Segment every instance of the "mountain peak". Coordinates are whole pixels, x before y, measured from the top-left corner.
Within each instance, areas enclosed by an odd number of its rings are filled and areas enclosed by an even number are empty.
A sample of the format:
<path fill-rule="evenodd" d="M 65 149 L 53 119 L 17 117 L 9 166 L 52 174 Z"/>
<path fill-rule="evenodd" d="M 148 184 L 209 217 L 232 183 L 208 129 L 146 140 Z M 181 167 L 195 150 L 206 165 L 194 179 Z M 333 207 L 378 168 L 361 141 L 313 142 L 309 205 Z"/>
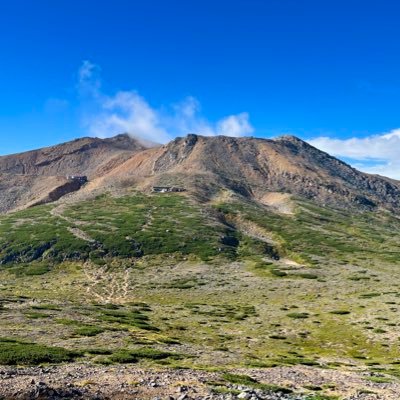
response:
<path fill-rule="evenodd" d="M 297 143 L 306 143 L 306 142 L 298 137 L 293 135 L 288 134 L 286 135 L 282 135 L 277 137 L 272 140 L 277 141 L 283 141 Z"/>

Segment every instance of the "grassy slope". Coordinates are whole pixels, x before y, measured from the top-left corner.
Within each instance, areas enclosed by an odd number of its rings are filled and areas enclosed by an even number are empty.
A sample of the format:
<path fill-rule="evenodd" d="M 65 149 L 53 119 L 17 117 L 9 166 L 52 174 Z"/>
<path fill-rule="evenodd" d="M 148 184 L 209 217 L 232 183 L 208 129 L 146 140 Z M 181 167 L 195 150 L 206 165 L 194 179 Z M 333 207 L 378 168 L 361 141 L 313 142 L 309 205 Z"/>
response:
<path fill-rule="evenodd" d="M 296 364 L 368 368 L 398 374 L 399 306 L 398 234 L 400 221 L 387 213 L 351 213 L 323 208 L 299 200 L 295 216 L 277 215 L 251 203 L 235 202 L 199 207 L 183 195 L 173 194 L 150 196 L 136 194 L 121 198 L 101 197 L 63 210 L 64 219 L 50 213 L 53 206 L 42 206 L 0 218 L 0 258 L 3 264 L 0 271 L 0 336 L 78 351 L 80 357 L 97 362 L 135 362 L 198 367 L 257 366 Z M 242 231 L 239 219 L 271 239 L 269 244 Z M 71 228 L 77 228 L 94 241 L 90 243 L 74 235 Z M 277 254 L 299 264 L 274 259 Z M 155 350 L 163 353 L 159 356 L 147 354 Z"/>

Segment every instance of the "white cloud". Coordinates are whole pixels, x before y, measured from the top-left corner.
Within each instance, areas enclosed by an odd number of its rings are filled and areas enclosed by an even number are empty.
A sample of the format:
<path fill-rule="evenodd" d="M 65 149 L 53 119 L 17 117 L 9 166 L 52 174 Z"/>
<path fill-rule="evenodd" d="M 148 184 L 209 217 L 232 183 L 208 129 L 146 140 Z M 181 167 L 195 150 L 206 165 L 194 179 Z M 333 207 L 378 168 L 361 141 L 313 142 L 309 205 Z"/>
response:
<path fill-rule="evenodd" d="M 253 132 L 253 129 L 249 122 L 249 117 L 248 113 L 241 113 L 236 115 L 232 115 L 224 118 L 217 123 L 217 132 L 220 132 L 220 134 L 230 136 L 234 136 L 238 137 L 243 135 L 243 131 L 248 134 Z"/>
<path fill-rule="evenodd" d="M 246 112 L 227 116 L 215 122 L 211 122 L 201 115 L 200 103 L 193 97 L 188 97 L 178 103 L 159 109 L 151 106 L 148 101 L 135 91 L 120 91 L 111 95 L 106 94 L 101 91 L 101 80 L 99 76 L 100 68 L 89 61 L 84 61 L 79 71 L 78 78 L 78 84 L 79 92 L 85 100 L 87 110 L 83 119 L 83 123 L 89 134 L 101 137 L 107 137 L 122 133 L 127 133 L 140 138 L 160 143 L 165 143 L 177 136 L 184 136 L 189 133 L 195 133 L 207 136 L 223 135 L 239 137 L 251 134 L 254 130 L 249 121 L 249 116 Z"/>
<path fill-rule="evenodd" d="M 148 103 L 141 96 L 134 92 L 119 92 L 111 97 L 103 96 L 100 105 L 101 109 L 100 112 L 92 116 L 88 122 L 89 133 L 99 137 L 105 137 L 112 136 L 119 133 L 129 133 L 141 138 L 155 142 L 164 142 L 169 140 L 168 134 L 160 124 L 159 117 L 156 111 L 150 107 Z"/>
<path fill-rule="evenodd" d="M 312 145 L 334 156 L 350 159 L 353 166 L 365 172 L 387 176 L 400 180 L 400 129 L 396 129 L 386 133 L 370 136 L 363 138 L 337 139 L 326 137 L 320 137 L 307 141 Z"/>
<path fill-rule="evenodd" d="M 98 97 L 101 85 L 100 73 L 101 69 L 98 65 L 93 63 L 88 60 L 84 60 L 81 65 L 78 71 L 78 91 L 81 96 L 89 96 Z"/>

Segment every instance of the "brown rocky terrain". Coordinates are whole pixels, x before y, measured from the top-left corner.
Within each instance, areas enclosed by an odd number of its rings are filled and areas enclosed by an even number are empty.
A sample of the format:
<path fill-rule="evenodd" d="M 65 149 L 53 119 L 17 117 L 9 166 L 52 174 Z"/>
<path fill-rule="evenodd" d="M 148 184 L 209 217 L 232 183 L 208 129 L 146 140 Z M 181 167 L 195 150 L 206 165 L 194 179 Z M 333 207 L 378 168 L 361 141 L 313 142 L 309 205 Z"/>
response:
<path fill-rule="evenodd" d="M 234 370 L 236 374 L 249 374 L 256 382 L 268 382 L 265 387 L 256 388 L 249 385 L 224 382 L 224 374 L 220 372 L 210 372 L 198 370 L 142 369 L 129 366 L 114 366 L 106 367 L 74 364 L 62 366 L 36 367 L 17 369 L 7 367 L 0 370 L 0 392 L 6 400 L 54 399 L 123 400 L 156 400 L 230 400 L 239 399 L 262 400 L 335 400 L 339 397 L 314 396 L 302 388 L 305 386 L 314 387 L 328 386 L 335 382 L 335 393 L 340 393 L 347 400 L 398 400 L 399 383 L 381 383 L 368 381 L 368 374 L 364 376 L 348 371 L 316 370 L 305 366 L 287 367 L 259 370 Z M 286 389 L 279 390 L 282 384 Z"/>
<path fill-rule="evenodd" d="M 208 181 L 210 187 L 213 182 L 215 191 L 221 186 L 248 196 L 259 198 L 269 192 L 282 192 L 313 199 L 318 202 L 341 206 L 349 204 L 356 206 L 369 207 L 381 206 L 391 208 L 398 208 L 400 190 L 399 184 L 386 178 L 361 173 L 348 165 L 294 137 L 282 137 L 275 140 L 221 137 L 207 138 L 195 136 L 189 136 L 183 139 L 177 139 L 166 147 L 164 153 L 155 161 L 154 172 L 162 175 L 172 170 L 189 175 L 199 172 L 207 173 L 213 178 Z"/>
<path fill-rule="evenodd" d="M 146 147 L 138 141 L 129 137 L 128 135 L 119 135 L 113 138 L 107 139 L 92 138 L 86 137 L 58 145 L 22 153 L 0 157 L 0 171 L 4 173 L 20 175 L 63 176 L 68 175 L 86 175 L 92 178 L 106 172 L 109 169 L 114 167 L 131 156 L 134 152 L 143 151 Z"/>
<path fill-rule="evenodd" d="M 92 183 L 91 188 L 106 190 L 110 187 L 136 187 L 147 191 L 156 185 L 181 187 L 194 194 L 201 200 L 210 200 L 224 189 L 262 202 L 272 193 L 282 193 L 311 199 L 318 203 L 339 207 L 353 207 L 363 209 L 375 209 L 379 207 L 395 211 L 400 205 L 400 183 L 385 177 L 366 174 L 294 137 L 286 136 L 275 139 L 216 137 L 205 137 L 191 134 L 183 138 L 178 138 L 163 146 L 148 146 L 126 135 L 119 135 L 111 139 L 83 138 L 56 146 L 13 155 L 0 157 L 0 187 L 1 192 L 0 213 L 42 202 L 54 200 L 78 188 L 73 186 L 60 189 L 56 197 L 49 194 L 65 184 L 65 177 L 69 175 L 87 176 Z"/>
<path fill-rule="evenodd" d="M 127 135 L 119 135 L 110 139 L 84 138 L 46 148 L 0 157 L 0 213 L 6 212 L 38 204 L 54 201 L 67 194 L 79 190 L 83 182 L 76 181 L 66 178 L 70 176 L 86 176 L 91 179 L 101 176 L 125 161 L 135 153 L 146 149 L 145 145 Z"/>
<path fill-rule="evenodd" d="M 146 145 L 124 134 L 110 139 L 83 138 L 61 145 L 0 158 L 0 214 L 0 265 L 0 399 L 157 399 L 180 400 L 208 399 L 325 400 L 395 400 L 399 399 L 400 353 L 398 347 L 400 321 L 398 317 L 399 295 L 398 247 L 400 182 L 383 177 L 365 174 L 296 138 L 287 136 L 275 139 L 205 137 L 191 134 L 162 146 Z M 32 207 L 56 201 L 52 207 Z M 173 188 L 177 193 L 158 194 Z"/>

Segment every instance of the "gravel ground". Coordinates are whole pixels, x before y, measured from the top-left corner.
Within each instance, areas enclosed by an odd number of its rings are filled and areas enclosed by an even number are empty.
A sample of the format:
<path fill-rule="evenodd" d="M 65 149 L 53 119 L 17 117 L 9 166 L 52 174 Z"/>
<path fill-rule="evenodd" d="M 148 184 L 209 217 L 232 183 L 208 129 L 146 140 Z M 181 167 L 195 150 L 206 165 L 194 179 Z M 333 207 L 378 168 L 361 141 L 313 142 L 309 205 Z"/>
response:
<path fill-rule="evenodd" d="M 0 369 L 0 399 L 90 399 L 95 400 L 112 399 L 121 400 L 126 399 L 179 400 L 212 399 L 287 400 L 304 400 L 313 399 L 311 390 L 307 395 L 304 387 L 331 386 L 331 395 L 337 394 L 339 399 L 348 400 L 400 400 L 400 382 L 382 383 L 372 382 L 359 374 L 351 372 L 319 369 L 308 367 L 288 367 L 257 370 L 236 370 L 230 372 L 249 375 L 260 382 L 273 384 L 290 388 L 296 393 L 301 390 L 303 394 L 272 392 L 226 382 L 222 387 L 212 383 L 221 382 L 221 373 L 192 370 L 174 370 L 170 369 L 154 370 L 145 370 L 128 366 L 103 367 L 80 364 L 58 366 L 21 368 L 4 367 Z M 219 394 L 214 390 L 219 387 Z"/>

